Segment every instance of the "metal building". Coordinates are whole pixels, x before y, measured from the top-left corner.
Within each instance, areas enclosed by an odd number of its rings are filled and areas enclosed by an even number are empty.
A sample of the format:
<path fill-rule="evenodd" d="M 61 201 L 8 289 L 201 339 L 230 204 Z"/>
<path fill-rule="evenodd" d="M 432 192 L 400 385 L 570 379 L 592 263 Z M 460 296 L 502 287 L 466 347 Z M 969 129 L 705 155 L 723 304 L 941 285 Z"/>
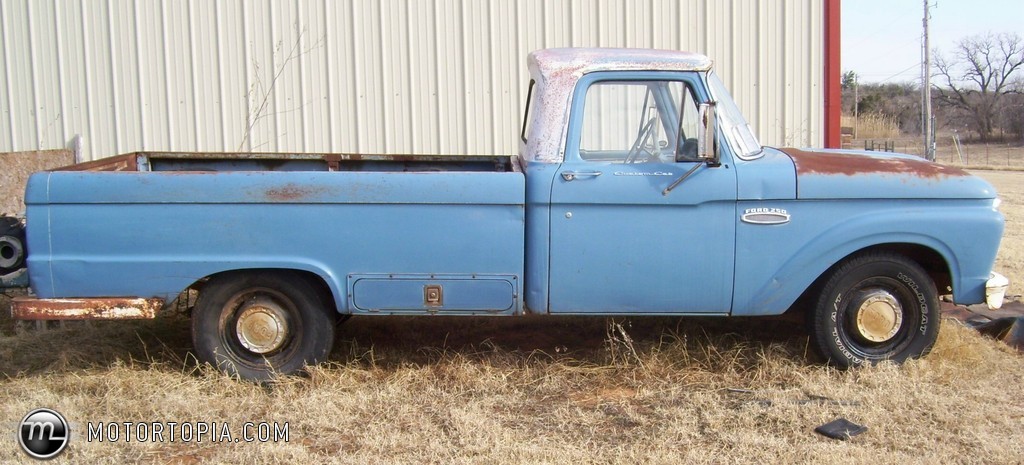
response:
<path fill-rule="evenodd" d="M 838 111 L 825 111 L 832 91 L 838 105 L 838 0 L 258 0 L 199 1 L 195 0 L 3 0 L 0 11 L 0 152 L 70 147 L 78 135 L 83 160 L 133 151 L 283 151 L 391 153 L 514 153 L 527 88 L 526 53 L 537 49 L 558 46 L 601 46 L 663 48 L 693 51 L 709 55 L 764 143 L 772 145 L 834 145 L 838 138 Z"/>

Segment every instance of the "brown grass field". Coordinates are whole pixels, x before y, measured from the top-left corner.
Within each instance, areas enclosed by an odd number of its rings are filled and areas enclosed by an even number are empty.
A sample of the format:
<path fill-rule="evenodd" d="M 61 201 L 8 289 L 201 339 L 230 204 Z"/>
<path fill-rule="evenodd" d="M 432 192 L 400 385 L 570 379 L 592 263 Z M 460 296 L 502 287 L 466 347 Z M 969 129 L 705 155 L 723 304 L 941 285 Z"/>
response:
<path fill-rule="evenodd" d="M 7 320 L 0 341 L 0 429 L 0 463 L 33 463 L 16 445 L 15 430 L 22 417 L 34 407 L 52 407 L 71 422 L 72 442 L 55 463 L 576 463 L 1021 463 L 1024 451 L 1023 357 L 1001 343 L 983 337 L 951 320 L 944 321 L 937 346 L 929 356 L 897 366 L 887 364 L 843 372 L 823 365 L 811 352 L 801 325 L 783 321 L 650 318 L 355 318 L 341 327 L 330 364 L 312 369 L 308 377 L 284 378 L 265 386 L 235 381 L 207 367 L 197 367 L 190 353 L 189 321 L 179 315 L 167 315 L 151 322 L 94 322 L 14 335 Z M 86 424 L 100 422 L 229 422 L 235 438 L 246 421 L 289 422 L 288 443 L 86 442 Z M 977 171 L 1000 189 L 1008 224 L 996 268 L 1014 281 L 1009 293 L 1021 294 L 1024 268 L 1024 172 Z M 827 440 L 812 430 L 840 416 L 870 428 L 850 441 Z"/>

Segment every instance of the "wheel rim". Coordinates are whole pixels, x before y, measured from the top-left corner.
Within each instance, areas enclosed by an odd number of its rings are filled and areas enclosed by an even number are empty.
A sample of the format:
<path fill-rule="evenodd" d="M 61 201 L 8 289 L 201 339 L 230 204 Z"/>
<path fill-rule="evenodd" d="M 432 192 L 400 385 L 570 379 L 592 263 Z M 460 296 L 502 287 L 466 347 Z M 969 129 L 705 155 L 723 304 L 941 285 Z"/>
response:
<path fill-rule="evenodd" d="M 262 295 L 250 295 L 239 307 L 237 311 L 238 316 L 235 325 L 235 331 L 239 344 L 247 350 L 256 354 L 265 355 L 276 351 L 284 346 L 289 337 L 288 310 L 272 298 Z"/>
<path fill-rule="evenodd" d="M 867 289 L 860 293 L 854 304 L 853 309 L 855 323 L 854 327 L 857 336 L 870 343 L 882 343 L 892 340 L 899 332 L 903 325 L 903 308 L 896 296 L 884 289 Z"/>
<path fill-rule="evenodd" d="M 10 236 L 2 236 L 0 239 L 0 268 L 9 269 L 13 269 L 21 265 L 24 249 L 23 245 L 20 239 Z"/>
<path fill-rule="evenodd" d="M 842 315 L 837 322 L 839 335 L 847 348 L 853 355 L 870 360 L 884 360 L 900 352 L 913 341 L 912 324 L 920 319 L 920 309 L 914 305 L 915 299 L 913 292 L 902 286 L 900 282 L 888 277 L 874 277 L 863 281 L 853 287 L 843 306 Z"/>

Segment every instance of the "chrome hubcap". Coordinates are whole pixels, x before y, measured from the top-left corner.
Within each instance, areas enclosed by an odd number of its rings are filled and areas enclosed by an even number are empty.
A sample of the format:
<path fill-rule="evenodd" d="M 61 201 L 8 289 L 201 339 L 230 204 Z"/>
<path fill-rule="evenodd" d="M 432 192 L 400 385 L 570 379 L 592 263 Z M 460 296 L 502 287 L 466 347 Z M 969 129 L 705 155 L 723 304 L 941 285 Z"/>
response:
<path fill-rule="evenodd" d="M 856 327 L 859 335 L 868 341 L 878 343 L 889 341 L 898 333 L 902 325 L 903 319 L 902 307 L 896 298 L 889 292 L 882 290 L 870 290 L 864 294 L 856 311 Z"/>
<path fill-rule="evenodd" d="M 250 351 L 259 354 L 265 354 L 278 349 L 282 346 L 288 334 L 288 327 L 285 316 L 285 311 L 271 299 L 264 297 L 256 297 L 247 301 L 241 308 L 236 325 L 236 334 L 241 345 Z"/>

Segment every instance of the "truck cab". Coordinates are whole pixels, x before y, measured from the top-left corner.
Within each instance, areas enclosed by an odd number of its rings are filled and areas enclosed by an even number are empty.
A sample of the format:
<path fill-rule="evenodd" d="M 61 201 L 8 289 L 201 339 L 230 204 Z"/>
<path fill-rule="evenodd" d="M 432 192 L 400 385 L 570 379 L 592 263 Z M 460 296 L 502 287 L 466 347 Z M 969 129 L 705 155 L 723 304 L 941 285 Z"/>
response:
<path fill-rule="evenodd" d="M 528 190 L 542 195 L 527 200 L 529 237 L 547 229 L 547 244 L 529 243 L 528 282 L 548 282 L 542 289 L 528 289 L 527 306 L 557 313 L 729 314 L 731 308 L 735 233 L 736 172 L 731 162 L 731 150 L 705 138 L 713 98 L 705 82 L 711 63 L 706 57 L 685 53 L 651 52 L 647 55 L 629 50 L 600 50 L 552 49 L 531 54 L 529 63 L 533 79 L 520 150 L 528 175 Z M 744 123 L 748 141 L 757 142 Z M 685 184 L 671 186 L 688 174 Z"/>

